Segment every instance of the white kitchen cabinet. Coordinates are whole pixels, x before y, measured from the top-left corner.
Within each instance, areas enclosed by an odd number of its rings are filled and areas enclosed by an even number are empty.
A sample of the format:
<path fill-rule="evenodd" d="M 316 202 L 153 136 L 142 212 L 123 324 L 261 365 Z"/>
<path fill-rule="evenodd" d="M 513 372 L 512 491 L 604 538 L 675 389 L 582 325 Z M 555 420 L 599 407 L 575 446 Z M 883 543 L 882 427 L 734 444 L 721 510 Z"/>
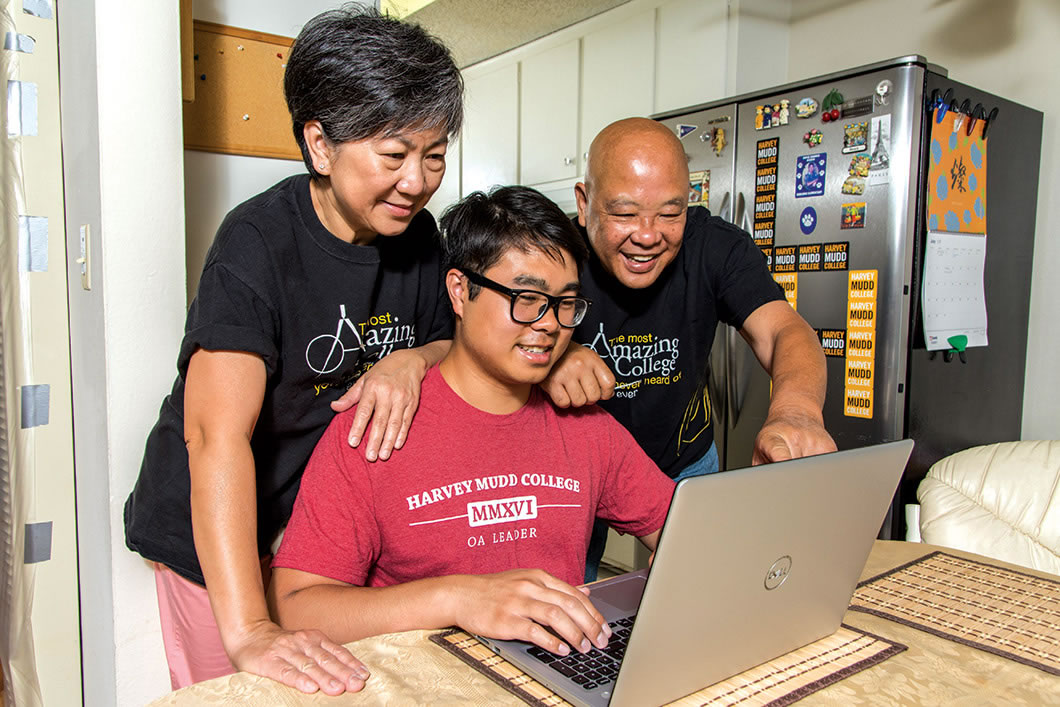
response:
<path fill-rule="evenodd" d="M 653 96 L 655 49 L 655 10 L 650 9 L 584 35 L 582 53 L 582 110 L 580 128 L 581 139 L 578 174 L 582 176 L 585 172 L 584 160 L 590 144 L 599 131 L 616 120 L 634 116 L 650 116 L 653 111 Z"/>
<path fill-rule="evenodd" d="M 578 174 L 579 41 L 575 39 L 527 57 L 522 62 L 521 86 L 520 183 L 528 185 L 574 177 Z"/>
<path fill-rule="evenodd" d="M 496 184 L 519 183 L 538 187 L 568 210 L 573 210 L 573 184 L 584 175 L 584 159 L 593 138 L 604 126 L 618 119 L 635 115 L 647 116 L 731 96 L 736 88 L 761 82 L 763 76 L 786 72 L 788 50 L 782 22 L 775 18 L 790 15 L 790 0 L 632 0 L 611 10 L 466 69 L 468 119 L 464 137 L 461 195 Z M 781 83 L 782 77 L 767 83 Z"/>
<path fill-rule="evenodd" d="M 658 34 L 660 38 L 655 67 L 655 98 L 654 113 L 663 112 L 727 97 L 726 78 L 730 59 L 728 55 L 729 6 L 727 0 L 672 0 L 658 7 Z M 771 46 L 764 46 L 759 50 L 767 55 L 774 53 Z M 783 57 L 777 57 L 776 61 L 786 63 L 786 45 Z"/>
<path fill-rule="evenodd" d="M 518 182 L 519 112 L 518 75 L 518 63 L 501 64 L 489 72 L 465 72 L 466 99 L 464 128 L 462 135 L 460 196 L 476 190 L 486 190 L 497 184 L 507 185 Z M 448 173 L 445 179 L 450 179 L 453 175 Z M 443 182 L 446 189 L 452 188 Z"/>

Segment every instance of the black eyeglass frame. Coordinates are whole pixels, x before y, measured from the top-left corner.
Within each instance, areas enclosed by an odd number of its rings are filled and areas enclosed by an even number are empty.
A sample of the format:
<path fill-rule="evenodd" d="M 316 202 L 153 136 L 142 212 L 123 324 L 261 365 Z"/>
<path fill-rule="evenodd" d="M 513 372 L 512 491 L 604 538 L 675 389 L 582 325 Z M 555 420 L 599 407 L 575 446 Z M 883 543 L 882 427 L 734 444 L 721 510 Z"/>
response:
<path fill-rule="evenodd" d="M 464 268 L 457 268 L 472 283 L 495 291 L 509 297 L 511 321 L 521 324 L 532 324 L 542 319 L 550 308 L 554 311 L 557 322 L 561 327 L 573 329 L 581 323 L 592 305 L 592 301 L 585 297 L 578 295 L 555 296 L 533 289 L 514 289 L 503 285 L 471 270 Z M 529 321 L 520 319 L 515 316 L 515 307 L 517 298 L 524 294 L 534 294 L 546 298 L 547 304 L 541 310 L 537 317 Z M 560 321 L 559 306 L 564 300 L 574 300 L 584 302 L 585 308 L 573 324 L 564 324 Z"/>

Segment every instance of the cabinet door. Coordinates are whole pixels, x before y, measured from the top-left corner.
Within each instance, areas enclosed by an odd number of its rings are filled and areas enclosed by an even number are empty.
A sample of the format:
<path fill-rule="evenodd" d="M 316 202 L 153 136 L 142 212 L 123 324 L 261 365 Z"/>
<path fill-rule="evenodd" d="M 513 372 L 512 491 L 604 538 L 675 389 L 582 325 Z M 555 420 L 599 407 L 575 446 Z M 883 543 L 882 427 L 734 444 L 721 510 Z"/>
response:
<path fill-rule="evenodd" d="M 574 40 L 525 59 L 522 63 L 522 91 L 520 148 L 521 159 L 520 184 L 532 184 L 575 177 L 578 169 L 578 114 L 579 40 Z"/>
<path fill-rule="evenodd" d="M 518 182 L 518 65 L 513 63 L 486 74 L 465 76 L 466 93 L 464 130 L 462 135 L 461 196 L 476 190 L 487 190 L 490 186 L 512 184 Z M 447 173 L 446 180 L 454 176 Z"/>
<path fill-rule="evenodd" d="M 584 162 L 589 146 L 599 131 L 615 120 L 635 116 L 649 116 L 653 111 L 653 91 L 655 52 L 655 33 L 654 10 L 650 10 L 586 35 L 583 39 L 582 62 L 582 103 L 580 164 L 578 174 L 585 174 Z"/>
<path fill-rule="evenodd" d="M 728 3 L 724 0 L 672 0 L 659 7 L 659 36 L 666 39 L 659 44 L 656 67 L 655 112 L 663 112 L 724 98 L 726 94 L 725 80 L 728 57 Z"/>

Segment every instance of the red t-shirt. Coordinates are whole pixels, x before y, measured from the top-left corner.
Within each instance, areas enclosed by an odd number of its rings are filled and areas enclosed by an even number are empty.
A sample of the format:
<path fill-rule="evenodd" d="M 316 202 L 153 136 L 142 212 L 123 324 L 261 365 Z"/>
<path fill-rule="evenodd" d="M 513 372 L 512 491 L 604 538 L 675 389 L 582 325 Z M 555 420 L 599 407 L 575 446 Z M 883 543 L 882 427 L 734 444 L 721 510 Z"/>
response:
<path fill-rule="evenodd" d="M 305 470 L 297 500 L 274 566 L 297 569 L 355 585 L 387 586 L 432 576 L 493 573 L 516 568 L 540 568 L 575 586 L 583 581 L 586 552 L 594 517 L 606 518 L 617 531 L 643 536 L 662 528 L 674 485 L 643 452 L 621 425 L 596 405 L 564 411 L 554 407 L 535 386 L 525 407 L 507 416 L 485 413 L 464 402 L 447 384 L 436 366 L 427 373 L 422 385 L 420 405 L 405 445 L 386 461 L 366 462 L 360 449 L 349 448 L 347 437 L 355 409 L 336 416 L 319 442 Z"/>

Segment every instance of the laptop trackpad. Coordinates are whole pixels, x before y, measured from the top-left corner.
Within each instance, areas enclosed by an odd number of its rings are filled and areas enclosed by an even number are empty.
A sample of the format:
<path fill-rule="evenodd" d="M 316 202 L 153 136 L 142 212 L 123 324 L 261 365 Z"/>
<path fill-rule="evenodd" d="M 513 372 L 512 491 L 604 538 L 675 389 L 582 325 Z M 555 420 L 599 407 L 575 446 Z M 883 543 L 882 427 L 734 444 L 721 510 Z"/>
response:
<path fill-rule="evenodd" d="M 600 586 L 591 587 L 590 599 L 608 621 L 631 615 L 637 610 L 647 577 L 642 574 L 634 574 L 627 576 L 620 576 L 608 581 Z"/>

